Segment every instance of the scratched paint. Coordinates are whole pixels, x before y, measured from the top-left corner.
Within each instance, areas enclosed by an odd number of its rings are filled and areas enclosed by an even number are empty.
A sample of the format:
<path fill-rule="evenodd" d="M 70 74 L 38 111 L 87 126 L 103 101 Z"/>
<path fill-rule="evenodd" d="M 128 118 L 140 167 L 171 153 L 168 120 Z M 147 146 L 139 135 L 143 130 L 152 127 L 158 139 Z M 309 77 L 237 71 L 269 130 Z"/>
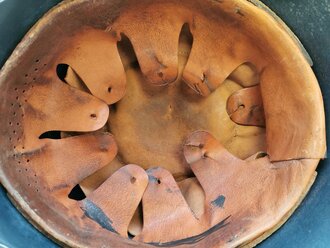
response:
<path fill-rule="evenodd" d="M 179 240 L 168 242 L 162 243 L 152 242 L 147 244 L 153 245 L 159 247 L 173 247 L 177 246 L 184 245 L 194 244 L 202 240 L 206 237 L 214 232 L 218 231 L 219 229 L 223 228 L 229 224 L 231 223 L 226 221 L 232 216 L 228 216 L 216 225 L 211 228 L 208 230 L 198 235 L 191 237 Z"/>
<path fill-rule="evenodd" d="M 226 197 L 225 199 L 225 196 L 221 195 L 219 195 L 215 200 L 211 202 L 212 205 L 219 208 L 223 208 L 225 201 Z"/>
<path fill-rule="evenodd" d="M 87 199 L 83 201 L 83 206 L 81 207 L 87 217 L 93 220 L 99 224 L 101 226 L 106 229 L 110 231 L 118 234 L 118 232 L 114 229 L 112 225 L 113 223 L 98 206 L 91 201 Z"/>

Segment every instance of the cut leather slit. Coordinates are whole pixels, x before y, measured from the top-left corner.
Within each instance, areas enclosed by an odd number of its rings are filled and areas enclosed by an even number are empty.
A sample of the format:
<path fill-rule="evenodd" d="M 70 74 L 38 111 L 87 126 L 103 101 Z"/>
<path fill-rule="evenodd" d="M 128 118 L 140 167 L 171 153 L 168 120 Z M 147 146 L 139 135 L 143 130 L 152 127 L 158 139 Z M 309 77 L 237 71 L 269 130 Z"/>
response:
<path fill-rule="evenodd" d="M 40 139 L 61 139 L 61 132 L 59 131 L 50 131 L 46 132 L 40 135 L 39 138 Z"/>
<path fill-rule="evenodd" d="M 194 177 L 190 177 L 178 182 L 178 185 L 180 189 L 182 194 L 186 201 L 189 207 L 192 211 L 198 220 L 203 215 L 205 211 L 205 203 L 204 205 L 205 199 L 205 194 L 200 184 L 196 178 Z"/>
<path fill-rule="evenodd" d="M 56 73 L 59 78 L 61 81 L 66 82 L 65 77 L 66 79 L 68 68 L 70 67 L 66 64 L 58 64 L 56 68 Z"/>
<path fill-rule="evenodd" d="M 128 229 L 128 237 L 131 239 L 140 234 L 143 228 L 143 210 L 142 201 L 141 201 L 138 206 L 129 224 Z"/>
<path fill-rule="evenodd" d="M 130 68 L 140 68 L 134 49 L 131 42 L 127 36 L 123 33 L 121 33 L 120 36 L 120 41 L 118 41 L 117 46 L 118 51 L 123 65 L 125 70 L 129 69 Z"/>
<path fill-rule="evenodd" d="M 264 152 L 261 152 L 257 154 L 255 158 L 258 159 L 268 156 L 268 154 Z"/>
<path fill-rule="evenodd" d="M 179 75 L 178 80 L 179 78 L 181 79 L 184 68 L 186 65 L 189 59 L 189 57 L 193 43 L 193 36 L 191 32 L 190 27 L 188 23 L 185 23 L 182 27 L 182 28 L 179 35 L 178 56 L 178 65 Z"/>
<path fill-rule="evenodd" d="M 68 198 L 72 199 L 73 200 L 79 201 L 85 199 L 86 197 L 86 196 L 79 185 L 78 183 L 70 192 L 68 196 Z"/>
<path fill-rule="evenodd" d="M 117 156 L 111 161 L 107 164 L 101 169 L 90 175 L 82 181 L 80 182 L 80 186 L 84 194 L 88 196 L 90 194 L 101 185 L 112 175 L 119 169 L 125 165 L 119 158 L 118 153 Z"/>
<path fill-rule="evenodd" d="M 79 76 L 69 65 L 63 64 L 59 64 L 57 67 L 57 74 L 60 80 L 70 85 L 71 86 L 76 88 L 87 93 L 92 94 L 86 85 Z"/>

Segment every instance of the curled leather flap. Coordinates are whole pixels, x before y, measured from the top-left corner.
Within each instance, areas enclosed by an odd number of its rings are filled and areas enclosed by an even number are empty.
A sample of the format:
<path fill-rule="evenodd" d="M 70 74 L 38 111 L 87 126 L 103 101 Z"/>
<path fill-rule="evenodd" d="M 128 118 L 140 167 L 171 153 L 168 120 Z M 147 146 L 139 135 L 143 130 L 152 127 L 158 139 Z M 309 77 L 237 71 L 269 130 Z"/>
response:
<path fill-rule="evenodd" d="M 117 39 L 110 34 L 101 30 L 89 29 L 84 29 L 78 32 L 67 41 L 66 50 L 61 54 L 59 54 L 58 64 L 63 63 L 69 65 L 77 74 L 86 85 L 93 95 L 103 100 L 108 104 L 112 104 L 120 100 L 124 95 L 126 91 L 126 78 L 123 66 L 117 48 Z"/>
<path fill-rule="evenodd" d="M 155 85 L 166 85 L 175 81 L 178 75 L 178 49 L 179 35 L 183 25 L 187 20 L 188 16 L 186 11 L 179 9 L 175 5 L 166 3 L 160 4 L 155 3 L 151 5 L 141 5 L 139 6 L 133 5 L 119 17 L 111 28 L 112 31 L 118 35 L 122 33 L 128 37 L 132 43 L 143 74 L 148 78 L 149 82 Z"/>
<path fill-rule="evenodd" d="M 81 203 L 81 207 L 86 215 L 98 223 L 104 228 L 112 232 L 118 233 L 127 238 L 128 228 L 129 224 L 146 188 L 148 183 L 148 178 L 146 172 L 138 166 L 134 165 L 126 165 L 117 171 L 105 182 L 96 190 L 92 193 L 84 200 Z"/>
<path fill-rule="evenodd" d="M 135 238 L 148 243 L 152 242 L 162 243 L 190 237 L 199 234 L 202 230 L 203 227 L 199 224 L 196 218 L 186 202 L 177 184 L 171 174 L 167 171 L 159 167 L 148 170 L 149 183 L 145 193 L 144 194 L 142 199 L 144 223 L 142 231 L 140 235 Z"/>
<path fill-rule="evenodd" d="M 246 88 L 238 91 L 234 93 L 228 98 L 227 103 L 227 112 L 231 119 L 236 123 L 243 125 L 247 125 L 265 127 L 265 121 L 263 105 L 259 86 L 253 86 L 255 87 Z"/>
<path fill-rule="evenodd" d="M 205 192 L 205 199 L 206 209 L 205 216 L 212 226 L 230 215 L 230 223 L 222 233 L 231 232 L 236 233 L 236 237 L 229 243 L 233 245 L 243 242 L 244 238 L 244 233 L 249 232 L 253 233 L 257 235 L 263 223 L 269 223 L 270 226 L 279 221 L 290 208 L 294 202 L 298 200 L 306 189 L 301 187 L 301 185 L 310 185 L 310 181 L 313 180 L 313 174 L 317 165 L 317 160 L 299 160 L 271 163 L 268 157 L 264 157 L 252 159 L 246 161 L 238 159 L 233 156 L 210 134 L 204 131 L 199 131 L 194 133 L 187 139 L 184 150 L 185 156 L 198 180 L 202 186 Z M 243 224 L 247 229 L 239 230 L 239 226 Z M 250 216 L 247 218 L 239 219 L 243 216 Z"/>
<path fill-rule="evenodd" d="M 46 140 L 43 146 L 38 150 L 17 155 L 21 162 L 20 164 L 24 164 L 35 172 L 37 176 L 43 178 L 47 185 L 47 189 L 50 191 L 55 191 L 64 188 L 72 187 L 79 183 L 86 177 L 92 174 L 103 167 L 113 159 L 117 153 L 117 147 L 112 135 L 100 133 L 101 134 L 89 134 L 67 138 L 59 140 Z"/>
<path fill-rule="evenodd" d="M 23 132 L 23 137 L 21 145 L 16 149 L 27 150 L 36 149 L 40 144 L 39 136 L 48 131 L 94 131 L 101 128 L 106 122 L 108 117 L 109 111 L 108 106 L 102 101 L 86 93 L 80 91 L 63 83 L 58 79 L 52 79 L 48 82 L 42 83 L 37 82 L 19 98 L 21 106 L 20 112 L 16 111 L 16 115 L 21 115 Z"/>
<path fill-rule="evenodd" d="M 262 66 L 262 62 L 259 59 L 259 51 L 255 47 L 251 46 L 246 36 L 242 32 L 237 32 L 230 26 L 222 25 L 220 29 L 216 23 L 211 23 L 203 16 L 198 15 L 194 17 L 192 24 L 190 23 L 194 41 L 188 61 L 183 73 L 183 78 L 186 83 L 199 94 L 203 96 L 206 96 L 216 90 L 237 67 L 247 61 L 258 63 L 258 66 Z M 223 42 L 219 41 L 225 36 L 227 41 Z M 219 17 L 219 22 L 223 17 Z"/>

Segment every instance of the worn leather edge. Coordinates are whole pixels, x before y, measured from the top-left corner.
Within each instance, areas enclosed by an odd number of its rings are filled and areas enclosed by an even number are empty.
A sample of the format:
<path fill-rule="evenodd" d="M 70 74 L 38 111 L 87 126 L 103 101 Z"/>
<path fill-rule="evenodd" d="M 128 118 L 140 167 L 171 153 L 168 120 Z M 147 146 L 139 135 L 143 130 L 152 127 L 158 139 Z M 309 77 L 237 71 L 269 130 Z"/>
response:
<path fill-rule="evenodd" d="M 302 43 L 289 26 L 284 22 L 282 20 L 277 14 L 266 5 L 262 2 L 259 0 L 245 0 L 251 3 L 257 7 L 265 11 L 271 16 L 272 16 L 275 21 L 286 31 L 291 38 L 295 41 L 297 46 L 299 47 L 301 51 L 308 63 L 312 68 L 313 65 L 313 61 L 311 57 L 307 51 Z"/>
<path fill-rule="evenodd" d="M 35 214 L 32 210 L 24 201 L 16 200 L 14 196 L 8 193 L 7 190 L 7 195 L 10 200 L 13 204 L 26 219 L 39 231 L 48 238 L 55 242 L 63 247 L 71 247 L 78 248 L 85 247 L 80 244 L 81 243 L 77 244 L 70 241 L 72 240 L 66 238 L 62 239 L 57 233 L 52 232 L 51 229 L 45 228 L 48 227 L 46 223 L 36 221 L 29 216 L 33 215 L 39 219 L 38 215 Z M 246 248 L 250 248 L 254 247 L 266 239 L 278 230 L 281 226 L 285 224 L 286 222 L 300 205 L 310 190 L 317 176 L 316 170 L 311 179 L 309 183 L 306 187 L 303 193 L 300 197 L 297 203 L 286 213 L 278 224 L 269 230 L 265 232 L 259 236 L 251 239 L 238 247 Z M 63 242 L 64 239 L 67 242 Z"/>
<path fill-rule="evenodd" d="M 63 235 L 59 235 L 59 233 L 53 231 L 51 227 L 33 211 L 24 199 L 17 192 L 7 180 L 4 174 L 2 169 L 3 165 L 0 163 L 0 184 L 3 186 L 7 193 L 8 198 L 24 217 L 27 220 L 39 231 L 52 240 L 63 247 L 70 247 L 79 248 L 84 247 L 81 243 L 76 243 L 71 239 L 69 239 Z M 13 68 L 13 64 L 20 59 L 20 58 L 29 47 L 30 45 L 42 30 L 47 27 L 49 20 L 53 20 L 60 13 L 73 6 L 81 3 L 87 0 L 81 0 L 77 1 L 73 0 L 64 0 L 47 11 L 29 30 L 15 48 L 3 66 L 0 70 L 0 85 L 4 83 L 10 72 Z"/>
<path fill-rule="evenodd" d="M 29 216 L 24 210 L 24 209 L 20 207 L 20 206 L 12 196 L 7 192 L 6 194 L 8 198 L 10 201 L 19 212 L 30 224 L 47 238 L 51 240 L 62 247 L 70 247 L 61 241 L 56 239 L 50 235 L 50 234 L 43 230 L 43 228 L 36 222 L 31 218 Z"/>
<path fill-rule="evenodd" d="M 49 23 L 49 20 L 52 20 L 56 18 L 56 15 L 64 11 L 67 9 L 72 7 L 72 5 L 77 5 L 83 2 L 86 2 L 86 0 L 64 0 L 50 9 L 43 15 L 39 19 L 29 30 L 23 37 L 22 39 L 14 49 L 12 53 L 8 58 L 0 70 L 0 75 L 2 76 L 0 79 L 0 85 L 4 81 L 7 76 L 12 68 L 12 64 L 21 57 L 24 52 L 29 49 L 30 44 L 38 37 L 38 33 L 42 32 L 42 29 L 46 28 Z"/>
<path fill-rule="evenodd" d="M 260 236 L 245 243 L 237 247 L 247 248 L 251 248 L 256 246 L 265 240 L 282 227 L 292 215 L 300 205 L 305 198 L 306 196 L 309 192 L 317 177 L 317 172 L 315 171 L 312 178 L 311 178 L 309 183 L 306 187 L 303 193 L 300 197 L 296 204 L 284 215 L 280 222 L 272 228 L 270 230 L 266 231 L 261 235 Z"/>
<path fill-rule="evenodd" d="M 2 171 L 0 171 L 0 180 L 3 186 L 7 192 L 6 192 L 9 199 L 19 212 L 23 215 L 25 219 L 44 235 L 63 247 L 68 247 L 79 248 L 84 247 L 79 244 L 74 243 L 71 239 L 69 239 L 64 236 L 60 235 L 52 230 L 47 223 L 36 214 L 33 210 L 17 192 L 11 185 L 11 184 L 4 180 Z"/>

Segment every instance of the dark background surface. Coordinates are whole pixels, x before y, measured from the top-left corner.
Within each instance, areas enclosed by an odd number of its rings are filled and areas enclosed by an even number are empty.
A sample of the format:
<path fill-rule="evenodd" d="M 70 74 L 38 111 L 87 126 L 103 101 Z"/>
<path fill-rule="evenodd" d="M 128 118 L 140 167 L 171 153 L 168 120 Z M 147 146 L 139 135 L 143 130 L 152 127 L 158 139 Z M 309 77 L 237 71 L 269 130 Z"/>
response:
<path fill-rule="evenodd" d="M 278 14 L 295 33 L 300 39 L 314 62 L 313 68 L 318 78 L 324 98 L 328 125 L 330 120 L 330 76 L 329 69 L 330 55 L 329 51 L 330 45 L 330 0 L 264 0 L 262 1 Z M 284 247 L 317 248 L 330 247 L 330 159 L 321 162 L 318 168 L 318 177 L 311 190 L 303 202 L 286 224 L 268 239 L 258 246 L 262 248 Z M 0 68 L 2 66 L 24 35 L 37 20 L 50 8 L 61 0 L 0 0 Z M 4 189 L 0 187 L 0 247 L 20 248 L 33 247 L 58 247 L 31 226 L 7 199 Z M 330 133 L 329 127 L 327 133 Z M 328 143 L 330 143 L 328 135 Z"/>

